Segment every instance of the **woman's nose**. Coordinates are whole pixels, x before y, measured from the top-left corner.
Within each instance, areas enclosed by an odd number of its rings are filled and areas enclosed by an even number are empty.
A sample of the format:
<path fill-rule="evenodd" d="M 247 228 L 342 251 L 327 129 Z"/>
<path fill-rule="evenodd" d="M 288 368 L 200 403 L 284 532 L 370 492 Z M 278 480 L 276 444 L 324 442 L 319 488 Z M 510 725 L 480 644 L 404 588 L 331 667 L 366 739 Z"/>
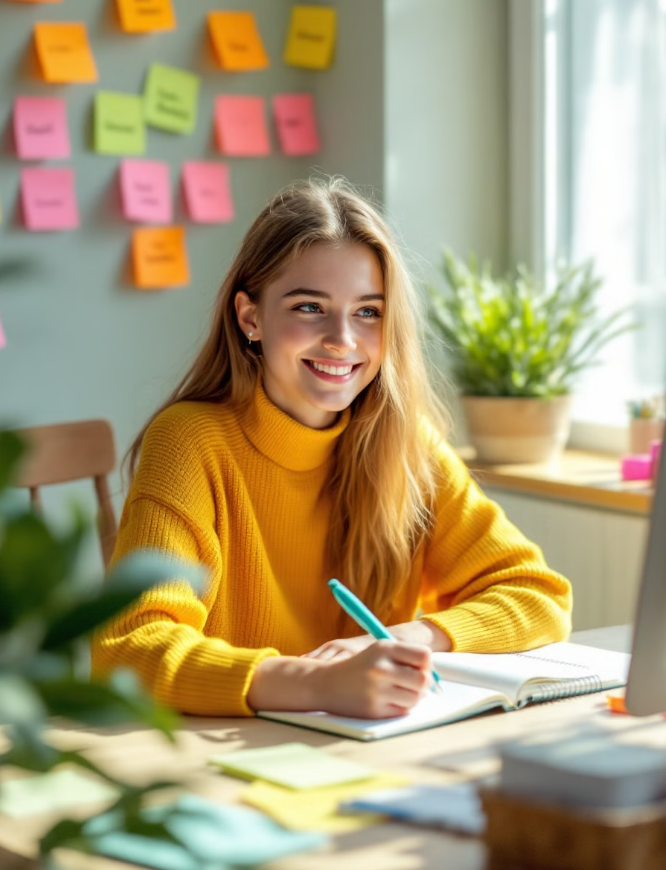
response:
<path fill-rule="evenodd" d="M 356 341 L 353 333 L 352 326 L 347 318 L 340 318 L 331 322 L 328 329 L 323 342 L 323 346 L 328 349 L 334 350 L 339 353 L 346 353 L 356 348 Z"/>

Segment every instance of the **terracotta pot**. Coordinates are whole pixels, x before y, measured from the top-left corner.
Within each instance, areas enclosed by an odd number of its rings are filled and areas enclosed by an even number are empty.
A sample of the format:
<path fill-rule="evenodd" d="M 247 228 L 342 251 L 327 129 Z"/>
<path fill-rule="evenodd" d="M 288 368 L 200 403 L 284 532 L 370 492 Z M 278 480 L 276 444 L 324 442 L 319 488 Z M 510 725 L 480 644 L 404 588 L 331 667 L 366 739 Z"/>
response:
<path fill-rule="evenodd" d="M 530 463 L 547 463 L 559 458 L 569 437 L 571 396 L 560 396 L 549 399 L 527 398 L 461 396 L 471 445 L 475 448 L 480 461 L 497 464 Z"/>

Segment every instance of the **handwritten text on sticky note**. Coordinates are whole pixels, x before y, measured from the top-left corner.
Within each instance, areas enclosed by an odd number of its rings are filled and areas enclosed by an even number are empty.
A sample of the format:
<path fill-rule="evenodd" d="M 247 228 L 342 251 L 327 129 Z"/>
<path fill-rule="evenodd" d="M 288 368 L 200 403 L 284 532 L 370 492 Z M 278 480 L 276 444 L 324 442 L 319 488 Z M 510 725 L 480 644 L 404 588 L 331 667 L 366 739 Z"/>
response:
<path fill-rule="evenodd" d="M 94 58 L 88 42 L 86 27 L 84 23 L 64 23 L 42 22 L 34 25 L 34 39 L 38 58 L 44 79 L 50 83 L 97 82 L 97 71 Z"/>
<path fill-rule="evenodd" d="M 320 149 L 320 144 L 315 115 L 313 95 L 309 94 L 282 94 L 274 97 L 273 106 L 276 126 L 281 147 L 284 154 L 292 156 L 297 156 L 317 153 Z"/>
<path fill-rule="evenodd" d="M 33 231 L 66 230 L 78 227 L 79 221 L 73 170 L 69 168 L 26 168 L 21 171 L 21 188 L 23 212 L 26 226 Z"/>
<path fill-rule="evenodd" d="M 183 164 L 182 177 L 186 203 L 191 219 L 196 222 L 203 223 L 214 223 L 231 221 L 234 217 L 234 210 L 230 191 L 228 167 L 224 164 L 211 162 L 187 162 Z"/>
<path fill-rule="evenodd" d="M 20 96 L 15 99 L 13 118 L 17 155 L 23 160 L 65 159 L 70 157 L 70 142 L 67 122 L 65 101 L 61 98 Z"/>
<path fill-rule="evenodd" d="M 177 26 L 171 0 L 116 0 L 121 26 L 125 32 L 138 33 L 173 30 Z"/>
<path fill-rule="evenodd" d="M 169 166 L 167 162 L 126 159 L 120 163 L 120 181 L 122 205 L 125 217 L 130 220 L 160 223 L 169 223 L 172 219 L 172 202 L 170 189 Z"/>
<path fill-rule="evenodd" d="M 134 280 L 137 287 L 144 289 L 156 289 L 186 285 L 189 280 L 189 270 L 185 239 L 185 231 L 183 227 L 174 226 L 162 228 L 141 228 L 134 231 L 132 241 L 132 254 L 134 273 Z"/>
<path fill-rule="evenodd" d="M 292 10 L 289 31 L 284 56 L 285 63 L 289 65 L 314 69 L 325 69 L 331 65 L 335 43 L 336 25 L 336 9 L 320 6 L 294 6 Z"/>
<path fill-rule="evenodd" d="M 254 13 L 248 12 L 237 12 L 215 11 L 208 14 L 208 28 L 217 60 L 221 67 L 229 71 L 242 71 L 261 70 L 269 67 L 269 60 L 259 33 Z"/>
<path fill-rule="evenodd" d="M 215 125 L 218 148 L 222 153 L 232 156 L 263 156 L 270 153 L 270 144 L 265 114 L 265 102 L 263 97 L 257 96 L 223 95 L 217 98 L 215 104 Z"/>
<path fill-rule="evenodd" d="M 145 150 L 145 130 L 143 116 L 143 102 L 139 96 L 105 91 L 100 91 L 95 96 L 94 147 L 99 153 L 121 155 L 126 154 L 130 155 L 143 154 Z"/>
<path fill-rule="evenodd" d="M 176 133 L 191 133 L 196 127 L 199 79 L 196 75 L 183 70 L 154 63 L 150 67 L 144 92 L 144 108 L 146 122 L 152 126 Z"/>

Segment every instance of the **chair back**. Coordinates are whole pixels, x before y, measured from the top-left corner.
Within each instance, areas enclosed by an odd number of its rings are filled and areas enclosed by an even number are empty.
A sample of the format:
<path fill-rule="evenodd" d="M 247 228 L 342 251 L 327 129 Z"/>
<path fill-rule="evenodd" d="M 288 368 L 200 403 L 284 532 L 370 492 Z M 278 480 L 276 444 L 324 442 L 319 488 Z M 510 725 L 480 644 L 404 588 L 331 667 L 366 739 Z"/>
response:
<path fill-rule="evenodd" d="M 19 470 L 18 487 L 29 488 L 32 505 L 41 511 L 40 487 L 89 478 L 93 478 L 99 509 L 97 524 L 104 565 L 108 566 L 115 545 L 117 525 L 109 490 L 107 475 L 115 469 L 116 455 L 112 426 L 105 420 L 87 420 L 21 429 L 16 432 L 28 444 L 28 451 L 25 461 Z"/>

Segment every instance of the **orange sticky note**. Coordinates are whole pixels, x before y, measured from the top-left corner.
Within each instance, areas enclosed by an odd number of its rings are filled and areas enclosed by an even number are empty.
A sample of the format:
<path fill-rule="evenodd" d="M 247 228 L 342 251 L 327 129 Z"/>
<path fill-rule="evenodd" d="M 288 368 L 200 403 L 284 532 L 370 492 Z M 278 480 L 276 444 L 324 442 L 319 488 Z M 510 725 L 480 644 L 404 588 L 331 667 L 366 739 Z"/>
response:
<path fill-rule="evenodd" d="M 182 286 L 189 282 L 189 270 L 186 247 L 185 231 L 183 227 L 173 226 L 162 228 L 141 228 L 134 231 L 132 239 L 132 255 L 135 286 L 144 289 L 157 289 L 169 287 Z"/>
<path fill-rule="evenodd" d="M 625 705 L 625 690 L 623 689 L 619 691 L 606 694 L 606 702 L 608 707 L 612 712 L 625 714 L 628 712 Z"/>
<path fill-rule="evenodd" d="M 138 33 L 173 30 L 176 26 L 176 21 L 171 0 L 116 0 L 118 12 L 122 29 L 127 32 Z"/>
<path fill-rule="evenodd" d="M 255 16 L 252 12 L 234 12 L 216 11 L 209 13 L 207 18 L 209 31 L 217 59 L 222 68 L 232 71 L 260 70 L 269 67 L 269 60 L 258 31 Z"/>
<path fill-rule="evenodd" d="M 83 23 L 42 23 L 34 24 L 34 36 L 36 49 L 43 76 L 47 82 L 56 83 L 83 82 L 96 82 L 98 77 L 95 61 L 88 42 L 86 27 Z"/>

